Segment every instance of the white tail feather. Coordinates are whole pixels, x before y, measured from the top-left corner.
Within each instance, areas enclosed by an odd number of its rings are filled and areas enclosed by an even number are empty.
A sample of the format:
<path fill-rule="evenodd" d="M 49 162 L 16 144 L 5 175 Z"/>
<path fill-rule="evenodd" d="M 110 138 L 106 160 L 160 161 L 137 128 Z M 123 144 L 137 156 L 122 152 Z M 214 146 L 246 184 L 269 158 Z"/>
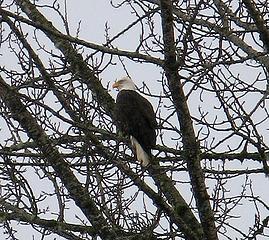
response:
<path fill-rule="evenodd" d="M 150 159 L 149 155 L 145 152 L 137 140 L 132 136 L 130 136 L 130 139 L 133 146 L 135 150 L 137 159 L 141 164 L 144 168 L 145 167 L 150 163 Z"/>

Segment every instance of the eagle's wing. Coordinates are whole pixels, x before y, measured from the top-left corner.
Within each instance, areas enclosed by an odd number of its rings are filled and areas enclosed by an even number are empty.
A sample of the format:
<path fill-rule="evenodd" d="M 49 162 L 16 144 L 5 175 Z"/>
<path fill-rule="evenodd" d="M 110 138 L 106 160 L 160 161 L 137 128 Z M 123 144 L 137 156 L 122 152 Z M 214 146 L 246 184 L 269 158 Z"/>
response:
<path fill-rule="evenodd" d="M 153 108 L 149 101 L 136 92 L 131 90 L 123 90 L 118 93 L 116 102 L 115 113 L 116 124 L 120 131 L 131 136 L 135 137 L 145 151 L 150 152 L 150 149 L 155 146 L 156 142 L 156 134 L 155 130 L 157 126 L 155 115 Z"/>

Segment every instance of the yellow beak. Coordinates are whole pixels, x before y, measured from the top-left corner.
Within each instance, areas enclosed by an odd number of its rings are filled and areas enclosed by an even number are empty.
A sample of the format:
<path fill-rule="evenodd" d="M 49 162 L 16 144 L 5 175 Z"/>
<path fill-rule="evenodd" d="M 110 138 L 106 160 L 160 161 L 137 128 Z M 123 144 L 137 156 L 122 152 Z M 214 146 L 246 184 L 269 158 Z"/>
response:
<path fill-rule="evenodd" d="M 112 88 L 118 88 L 119 86 L 118 82 L 114 82 L 112 86 Z"/>

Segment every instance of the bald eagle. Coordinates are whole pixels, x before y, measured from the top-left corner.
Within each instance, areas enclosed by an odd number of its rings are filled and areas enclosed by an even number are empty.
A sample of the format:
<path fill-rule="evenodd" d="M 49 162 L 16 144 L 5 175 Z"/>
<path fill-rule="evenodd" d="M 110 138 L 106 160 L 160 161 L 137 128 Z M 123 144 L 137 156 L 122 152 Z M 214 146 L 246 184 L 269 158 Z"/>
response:
<path fill-rule="evenodd" d="M 124 77 L 114 83 L 112 87 L 119 90 L 116 100 L 115 113 L 115 122 L 118 129 L 124 134 L 129 136 L 137 159 L 143 167 L 147 167 L 150 162 L 151 158 L 151 152 L 152 148 L 156 145 L 156 134 L 155 130 L 157 126 L 155 115 L 153 108 L 149 101 L 143 97 L 136 91 L 136 87 L 133 81 L 128 77 Z"/>

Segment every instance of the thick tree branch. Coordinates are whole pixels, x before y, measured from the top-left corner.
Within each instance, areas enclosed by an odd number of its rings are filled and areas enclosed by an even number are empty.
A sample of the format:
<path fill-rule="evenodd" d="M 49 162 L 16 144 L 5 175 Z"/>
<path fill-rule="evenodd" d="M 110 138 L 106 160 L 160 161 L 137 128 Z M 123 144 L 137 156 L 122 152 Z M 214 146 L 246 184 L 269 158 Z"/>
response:
<path fill-rule="evenodd" d="M 268 27 L 265 22 L 260 11 L 255 7 L 255 2 L 251 0 L 242 0 L 243 4 L 244 3 L 255 23 L 259 32 L 262 41 L 267 50 L 268 52 L 269 50 L 269 32 Z"/>
<path fill-rule="evenodd" d="M 168 201 L 173 207 L 174 211 L 178 217 L 182 223 L 176 221 L 178 226 L 184 235 L 186 239 L 198 240 L 203 234 L 203 230 L 200 223 L 197 220 L 193 214 L 190 208 L 174 185 L 172 179 L 167 176 L 164 170 L 160 168 L 159 164 L 155 164 L 154 166 L 148 169 L 151 175 L 161 192 L 163 192 Z"/>
<path fill-rule="evenodd" d="M 173 100 L 174 105 L 176 109 L 181 130 L 184 150 L 184 155 L 186 159 L 194 194 L 204 232 L 205 238 L 209 240 L 215 240 L 218 238 L 215 223 L 214 215 L 210 205 L 208 194 L 206 190 L 204 175 L 200 163 L 200 147 L 195 135 L 191 118 L 180 78 L 178 71 L 179 66 L 176 59 L 176 51 L 173 24 L 173 8 L 171 0 L 161 0 L 160 2 L 162 21 L 162 25 L 165 60 L 165 72 Z"/>

